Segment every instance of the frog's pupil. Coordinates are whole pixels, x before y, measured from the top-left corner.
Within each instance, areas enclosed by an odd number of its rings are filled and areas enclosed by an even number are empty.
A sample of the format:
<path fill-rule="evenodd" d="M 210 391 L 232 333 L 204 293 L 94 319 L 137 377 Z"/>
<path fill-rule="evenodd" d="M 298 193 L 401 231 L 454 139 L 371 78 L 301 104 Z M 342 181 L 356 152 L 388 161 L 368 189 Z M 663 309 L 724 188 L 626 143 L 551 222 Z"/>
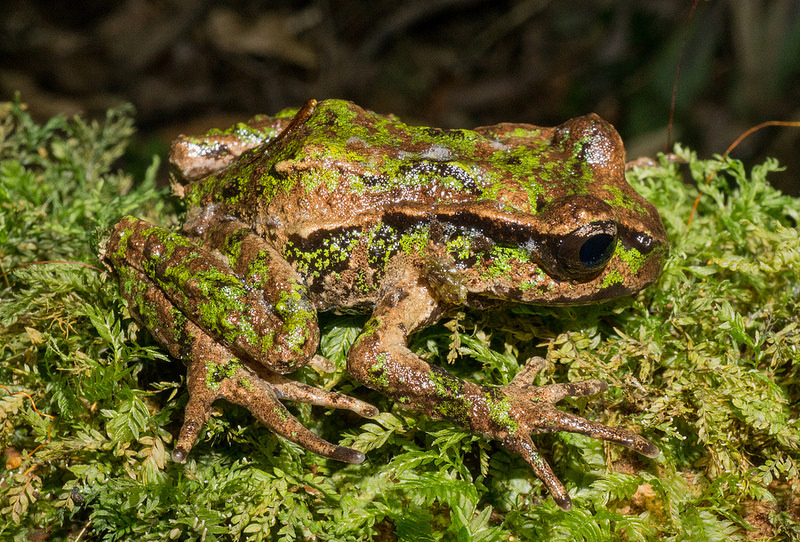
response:
<path fill-rule="evenodd" d="M 614 236 L 606 233 L 601 233 L 591 237 L 582 244 L 579 253 L 580 262 L 587 268 L 592 269 L 603 265 L 607 262 L 613 247 Z"/>

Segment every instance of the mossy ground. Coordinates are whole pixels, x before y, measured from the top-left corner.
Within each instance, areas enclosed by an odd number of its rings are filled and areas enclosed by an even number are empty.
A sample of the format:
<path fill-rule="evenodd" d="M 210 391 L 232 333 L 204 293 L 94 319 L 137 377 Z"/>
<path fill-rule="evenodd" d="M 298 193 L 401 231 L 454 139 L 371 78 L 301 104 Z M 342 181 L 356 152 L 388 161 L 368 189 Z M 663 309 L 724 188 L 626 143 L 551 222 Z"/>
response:
<path fill-rule="evenodd" d="M 778 540 L 800 538 L 799 421 L 800 339 L 798 297 L 800 290 L 800 202 L 771 189 L 765 177 L 778 166 L 770 162 L 746 172 L 736 160 L 699 160 L 687 150 L 678 150 L 689 166 L 670 162 L 630 172 L 631 182 L 660 210 L 671 239 L 671 255 L 660 281 L 636 297 L 596 306 L 555 309 L 516 307 L 487 314 L 463 313 L 415 336 L 412 348 L 462 377 L 489 384 L 506 384 L 530 355 L 545 353 L 550 363 L 539 383 L 601 378 L 612 385 L 604 396 L 565 401 L 562 407 L 590 418 L 640 431 L 663 451 L 654 461 L 581 436 L 560 433 L 534 439 L 569 489 L 576 507 L 567 514 L 557 508 L 520 458 L 509 455 L 498 445 L 406 411 L 364 388 L 355 388 L 342 370 L 345 354 L 367 317 L 322 316 L 322 351 L 340 370 L 324 377 L 307 368 L 295 378 L 370 400 L 383 411 L 373 422 L 304 405 L 291 407 L 304 423 L 327 438 L 368 452 L 366 464 L 344 465 L 307 453 L 259 426 L 246 411 L 225 404 L 183 466 L 167 459 L 187 399 L 182 364 L 169 358 L 131 319 L 114 281 L 97 267 L 96 244 L 117 217 L 130 213 L 170 227 L 178 218 L 175 202 L 153 186 L 157 159 L 140 179 L 113 169 L 133 130 L 129 110 L 112 110 L 104 122 L 58 119 L 36 126 L 16 103 L 0 107 L 0 445 L 7 463 L 0 475 L 0 539 L 93 540 L 368 540 Z M 692 213 L 698 185 L 703 189 L 696 212 Z"/>

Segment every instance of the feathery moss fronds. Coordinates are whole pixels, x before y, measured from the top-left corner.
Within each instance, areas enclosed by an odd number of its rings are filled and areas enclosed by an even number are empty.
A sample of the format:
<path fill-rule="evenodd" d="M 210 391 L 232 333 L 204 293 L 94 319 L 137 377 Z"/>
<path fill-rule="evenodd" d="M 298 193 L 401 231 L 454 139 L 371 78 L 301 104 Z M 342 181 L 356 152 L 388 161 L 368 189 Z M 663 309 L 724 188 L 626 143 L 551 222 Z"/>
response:
<path fill-rule="evenodd" d="M 0 370 L 0 444 L 8 463 L 0 479 L 0 539 L 23 539 L 42 531 L 54 541 L 79 536 L 100 540 L 177 539 L 238 540 L 462 540 L 737 540 L 757 523 L 760 540 L 800 537 L 799 480 L 800 332 L 798 328 L 800 280 L 800 202 L 769 187 L 766 177 L 779 166 L 771 160 L 748 171 L 731 158 L 700 160 L 686 149 L 677 149 L 695 183 L 703 190 L 693 222 L 686 224 L 698 188 L 681 180 L 681 166 L 662 158 L 658 165 L 629 172 L 630 182 L 659 208 L 672 241 L 670 260 L 659 282 L 636 297 L 598 306 L 555 309 L 512 307 L 488 315 L 468 312 L 414 336 L 413 349 L 465 378 L 488 384 L 505 384 L 531 354 L 547 355 L 551 366 L 538 377 L 540 384 L 601 377 L 612 385 L 603 396 L 564 401 L 564 408 L 610 424 L 638 428 L 663 451 L 651 461 L 614 446 L 567 433 L 535 439 L 569 489 L 576 507 L 567 514 L 556 507 L 521 459 L 476 436 L 408 412 L 380 396 L 353 385 L 344 372 L 344 357 L 365 318 L 322 316 L 322 351 L 339 369 L 331 375 L 303 369 L 295 378 L 371 400 L 384 412 L 373 421 L 304 406 L 291 406 L 304 423 L 327 438 L 368 452 L 368 462 L 348 466 L 309 454 L 258 426 L 247 412 L 229 405 L 212 419 L 185 466 L 167 458 L 186 398 L 182 364 L 170 359 L 131 319 L 112 281 L 98 270 L 69 263 L 27 264 L 66 260 L 96 265 L 97 236 L 119 215 L 133 214 L 171 225 L 176 215 L 172 200 L 154 188 L 156 159 L 142 180 L 113 169 L 133 130 L 129 108 L 113 109 L 103 122 L 58 118 L 37 126 L 17 102 L 0 105 Z"/>

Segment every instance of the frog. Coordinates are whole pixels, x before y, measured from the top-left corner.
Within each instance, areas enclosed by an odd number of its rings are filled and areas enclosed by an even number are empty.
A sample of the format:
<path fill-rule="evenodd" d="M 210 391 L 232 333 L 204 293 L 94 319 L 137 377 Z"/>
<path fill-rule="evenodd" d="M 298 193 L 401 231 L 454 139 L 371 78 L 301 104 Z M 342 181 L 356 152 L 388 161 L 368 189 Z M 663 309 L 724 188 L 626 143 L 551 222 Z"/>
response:
<path fill-rule="evenodd" d="M 421 412 L 501 443 L 506 450 L 523 458 L 562 510 L 573 506 L 567 490 L 534 443 L 531 435 L 567 431 L 615 443 L 653 459 L 660 449 L 636 432 L 588 420 L 555 407 L 564 398 L 595 396 L 608 388 L 600 379 L 535 386 L 535 377 L 547 365 L 544 357 L 531 357 L 507 385 L 492 386 L 461 379 L 409 349 L 409 337 L 457 310 L 493 310 L 512 304 L 579 306 L 635 294 L 658 278 L 668 253 L 667 236 L 657 210 L 625 181 L 625 149 L 617 130 L 594 113 L 574 118 L 554 128 L 508 122 L 471 129 L 443 129 L 406 124 L 393 115 L 380 115 L 344 100 L 308 101 L 304 106 L 195 137 L 181 136 L 173 144 L 170 155 L 173 189 L 186 205 L 181 231 L 172 231 L 127 215 L 114 224 L 100 249 L 100 257 L 116 277 L 132 315 L 173 356 L 186 362 L 189 398 L 171 458 L 182 464 L 203 430 L 218 398 L 242 406 L 271 431 L 311 452 L 355 465 L 366 460 L 364 452 L 329 442 L 305 427 L 284 405 L 288 401 L 351 411 L 366 419 L 378 415 L 378 408 L 355 397 L 303 383 L 290 375 L 306 366 L 330 372 L 333 363 L 319 354 L 319 312 L 366 312 L 369 316 L 346 356 L 346 372 L 355 383 L 383 393 L 404 409 Z"/>

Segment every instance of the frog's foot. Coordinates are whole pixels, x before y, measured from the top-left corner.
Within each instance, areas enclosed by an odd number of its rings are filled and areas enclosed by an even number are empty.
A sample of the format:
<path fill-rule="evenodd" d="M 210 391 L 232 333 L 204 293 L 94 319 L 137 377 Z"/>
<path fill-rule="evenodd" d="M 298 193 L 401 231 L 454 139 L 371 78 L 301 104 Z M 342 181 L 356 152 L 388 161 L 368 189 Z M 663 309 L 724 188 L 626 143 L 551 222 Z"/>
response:
<path fill-rule="evenodd" d="M 607 384 L 599 379 L 573 383 L 555 384 L 539 387 L 532 384 L 533 379 L 546 363 L 542 357 L 533 357 L 509 384 L 499 389 L 511 402 L 509 413 L 515 427 L 508 427 L 507 434 L 500 439 L 507 449 L 522 456 L 545 485 L 557 504 L 564 510 L 571 509 L 571 501 L 565 488 L 546 461 L 540 454 L 530 438 L 530 434 L 564 431 L 582 434 L 594 438 L 606 440 L 626 447 L 648 457 L 656 457 L 660 453 L 657 447 L 642 437 L 622 429 L 609 427 L 557 409 L 554 404 L 567 397 L 576 397 L 594 395 L 605 391 Z"/>
<path fill-rule="evenodd" d="M 248 409 L 257 419 L 274 432 L 316 454 L 350 463 L 361 463 L 366 458 L 362 452 L 333 444 L 317 436 L 301 424 L 286 408 L 281 401 L 288 400 L 331 408 L 347 409 L 365 417 L 373 417 L 379 413 L 374 406 L 354 398 L 297 382 L 261 367 L 252 368 L 230 357 L 226 350 L 209 338 L 204 345 L 206 357 L 189 363 L 187 379 L 190 396 L 185 412 L 185 416 L 172 457 L 175 462 L 184 462 L 211 413 L 212 405 L 217 399 L 225 399 Z"/>

